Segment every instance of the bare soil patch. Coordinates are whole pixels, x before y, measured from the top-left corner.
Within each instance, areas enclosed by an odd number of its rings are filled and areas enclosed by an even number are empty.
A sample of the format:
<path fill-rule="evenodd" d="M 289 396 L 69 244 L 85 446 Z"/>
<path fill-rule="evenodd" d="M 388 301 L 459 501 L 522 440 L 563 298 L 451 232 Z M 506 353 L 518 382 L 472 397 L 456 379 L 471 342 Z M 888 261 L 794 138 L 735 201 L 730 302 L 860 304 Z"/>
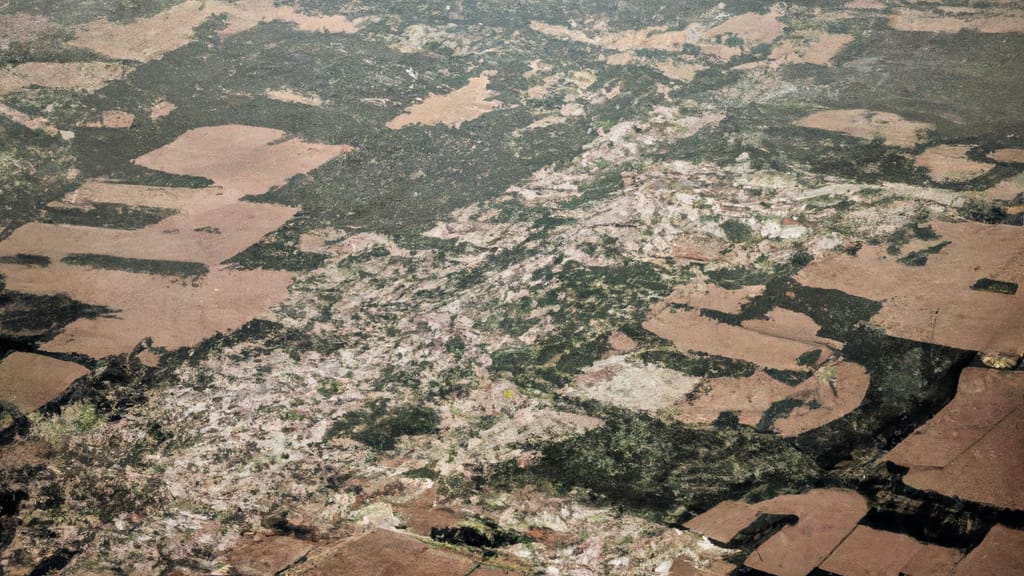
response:
<path fill-rule="evenodd" d="M 0 49 L 4 49 L 14 43 L 28 43 L 43 37 L 58 30 L 58 26 L 44 16 L 24 13 L 0 14 Z"/>
<path fill-rule="evenodd" d="M 377 576 L 387 574 L 400 574 L 410 576 L 465 576 L 478 564 L 476 559 L 431 546 L 402 533 L 380 530 L 326 547 L 293 571 L 298 576 L 324 576 L 344 573 L 349 576 Z M 481 574 L 490 575 L 503 573 L 484 567 L 473 571 L 474 575 Z"/>
<path fill-rule="evenodd" d="M 37 354 L 21 352 L 12 352 L 0 362 L 0 400 L 11 403 L 24 414 L 31 413 L 47 403 L 57 398 L 77 379 L 88 374 L 88 369 L 78 364 L 60 360 Z"/>
<path fill-rule="evenodd" d="M 817 349 L 826 358 L 830 353 L 820 347 L 793 340 L 758 333 L 744 328 L 721 323 L 703 316 L 697 310 L 675 310 L 667 305 L 656 311 L 644 322 L 643 327 L 653 333 L 672 342 L 682 352 L 696 351 L 749 361 L 766 367 L 784 370 L 799 370 L 804 369 L 796 361 L 800 356 Z"/>
<path fill-rule="evenodd" d="M 866 246 L 855 255 L 831 254 L 814 261 L 797 275 L 797 280 L 807 286 L 839 290 L 883 303 L 882 310 L 871 320 L 894 336 L 969 350 L 1018 355 L 1024 352 L 1024 326 L 1019 312 L 1024 309 L 1024 291 L 1008 294 L 971 289 L 979 279 L 987 279 L 1016 284 L 1024 284 L 1024 238 L 1019 227 L 968 222 L 960 223 L 933 222 L 932 226 L 941 241 L 949 243 L 919 266 L 907 265 L 880 246 Z"/>
<path fill-rule="evenodd" d="M 276 90 L 270 90 L 266 91 L 266 96 L 273 100 L 284 102 L 302 104 L 309 106 L 320 107 L 323 103 L 321 98 L 316 95 L 303 94 L 287 89 L 280 89 Z"/>
<path fill-rule="evenodd" d="M 820 565 L 855 528 L 868 509 L 865 499 L 854 491 L 843 489 L 816 489 L 802 494 L 782 496 L 752 505 L 732 501 L 723 503 L 687 523 L 686 527 L 706 534 L 720 542 L 728 542 L 760 514 L 793 515 L 798 517 L 797 524 L 784 527 L 755 550 L 746 560 L 744 566 L 778 576 L 804 576 Z"/>
<path fill-rule="evenodd" d="M 784 25 L 778 18 L 783 15 L 783 9 L 777 4 L 772 6 L 767 13 L 762 14 L 751 12 L 735 16 L 720 24 L 703 32 L 704 38 L 709 38 L 733 36 L 742 39 L 744 46 L 748 49 L 757 45 L 770 43 L 777 39 L 784 32 Z"/>
<path fill-rule="evenodd" d="M 831 60 L 836 56 L 855 38 L 851 35 L 818 32 L 799 38 L 787 38 L 775 47 L 768 58 L 776 65 L 806 63 L 827 66 L 831 66 Z"/>
<path fill-rule="evenodd" d="M 177 109 L 177 106 L 171 102 L 161 99 L 156 102 L 152 107 L 149 116 L 151 120 L 157 120 L 166 116 L 167 116 Z"/>
<path fill-rule="evenodd" d="M 62 333 L 40 348 L 52 352 L 77 352 L 97 358 L 130 350 L 147 337 L 152 337 L 154 346 L 172 349 L 195 344 L 218 331 L 225 332 L 236 329 L 286 298 L 293 273 L 276 271 L 215 270 L 198 280 L 190 282 L 167 277 L 113 270 L 100 270 L 55 263 L 46 268 L 29 268 L 0 265 L 0 270 L 8 279 L 8 289 L 35 294 L 65 293 L 76 300 L 108 306 L 118 310 L 114 315 L 92 319 L 80 319 L 68 325 Z"/>
<path fill-rule="evenodd" d="M 763 293 L 765 287 L 762 285 L 748 286 L 733 290 L 726 289 L 713 284 L 690 283 L 676 288 L 665 301 L 670 304 L 684 304 L 697 309 L 707 309 L 719 311 L 731 314 L 738 314 L 745 303 Z"/>
<path fill-rule="evenodd" d="M 699 383 L 700 379 L 666 368 L 632 363 L 621 356 L 615 356 L 597 362 L 584 370 L 575 380 L 572 388 L 568 394 L 595 400 L 628 409 L 655 412 L 683 401 L 688 393 Z"/>
<path fill-rule="evenodd" d="M 1006 202 L 1012 202 L 1024 193 L 1024 174 L 1019 174 L 1002 180 L 987 190 L 985 192 L 985 199 Z"/>
<path fill-rule="evenodd" d="M 442 124 L 458 129 L 463 122 L 473 120 L 501 106 L 501 103 L 492 99 L 496 94 L 488 89 L 490 74 L 486 73 L 470 80 L 466 86 L 445 95 L 431 94 L 420 103 L 411 106 L 402 114 L 385 124 L 389 128 L 395 130 L 411 125 L 418 124 L 431 126 Z"/>
<path fill-rule="evenodd" d="M 968 368 L 962 373 L 957 394 L 953 401 L 928 422 L 890 452 L 886 459 L 910 469 L 903 481 L 913 487 L 1004 508 L 1024 509 L 1024 498 L 1019 489 L 1020 462 L 1024 461 L 1024 373 L 973 368 Z"/>
<path fill-rule="evenodd" d="M 202 188 L 184 188 L 137 185 L 99 180 L 89 180 L 76 190 L 66 195 L 61 201 L 63 205 L 87 207 L 95 203 L 106 203 L 174 209 L 180 212 L 200 211 L 215 206 L 230 203 L 231 199 L 224 198 L 222 189 L 218 187 Z"/>
<path fill-rule="evenodd" d="M 1018 10 L 976 10 L 941 13 L 903 8 L 889 18 L 889 26 L 897 30 L 919 32 L 955 33 L 967 30 L 985 33 L 999 34 L 1024 32 L 1024 13 Z"/>
<path fill-rule="evenodd" d="M 211 16 L 217 14 L 227 14 L 227 26 L 221 33 L 225 36 L 245 31 L 265 21 L 280 20 L 294 23 L 299 30 L 338 33 L 356 32 L 356 26 L 344 16 L 318 16 L 304 14 L 289 6 L 275 6 L 273 0 L 240 0 L 233 2 L 222 0 L 187 0 L 164 11 L 149 17 L 123 23 L 101 19 L 79 27 L 70 45 L 89 49 L 112 58 L 123 60 L 148 61 L 161 58 L 166 53 L 184 46 L 191 40 L 195 28 Z"/>
<path fill-rule="evenodd" d="M 988 576 L 998 574 L 1024 574 L 1024 532 L 1006 527 L 1002 525 L 995 525 L 986 536 L 982 543 L 969 553 L 965 559 L 957 566 L 955 576 Z"/>
<path fill-rule="evenodd" d="M 463 515 L 450 508 L 438 505 L 439 497 L 436 488 L 430 488 L 411 502 L 394 505 L 395 510 L 403 520 L 407 529 L 417 534 L 429 536 L 432 528 L 456 526 L 463 519 Z"/>
<path fill-rule="evenodd" d="M 967 153 L 974 147 L 970 145 L 941 145 L 926 149 L 920 154 L 915 157 L 915 165 L 927 169 L 931 179 L 938 182 L 954 182 L 970 180 L 983 175 L 993 168 L 993 164 L 974 161 L 967 158 Z"/>
<path fill-rule="evenodd" d="M 351 146 L 308 143 L 296 138 L 286 139 L 286 133 L 277 129 L 240 125 L 226 125 L 191 129 L 171 143 L 136 159 L 135 163 L 144 167 L 171 173 L 206 177 L 223 187 L 225 194 L 237 199 L 245 195 L 260 195 L 272 187 L 283 185 L 292 176 L 310 171 L 338 155 L 352 150 Z"/>
<path fill-rule="evenodd" d="M 134 69 L 120 63 L 100 62 L 28 62 L 0 70 L 0 94 L 6 94 L 34 86 L 46 88 L 60 88 L 92 92 L 101 88 L 110 81 L 122 79 Z"/>
<path fill-rule="evenodd" d="M 910 148 L 925 140 L 927 131 L 935 128 L 932 124 L 910 121 L 895 114 L 861 109 L 849 109 L 847 110 L 830 110 L 813 113 L 795 122 L 799 126 L 849 134 L 852 136 L 869 140 L 880 138 L 888 145 Z"/>
<path fill-rule="evenodd" d="M 866 526 L 858 526 L 820 566 L 823 570 L 842 576 L 898 576 L 902 574 L 925 576 L 929 575 L 952 574 L 956 565 L 964 556 L 959 550 L 924 543 L 906 535 L 874 529 Z"/>
<path fill-rule="evenodd" d="M 1024 163 L 1024 148 L 1004 148 L 989 153 L 987 157 L 995 162 L 1012 163 Z"/>
<path fill-rule="evenodd" d="M 242 576 L 260 576 L 276 574 L 288 567 L 306 555 L 315 546 L 310 542 L 287 536 L 265 536 L 258 539 L 251 537 L 246 537 L 240 540 L 239 544 L 227 555 L 226 560 L 236 572 Z"/>

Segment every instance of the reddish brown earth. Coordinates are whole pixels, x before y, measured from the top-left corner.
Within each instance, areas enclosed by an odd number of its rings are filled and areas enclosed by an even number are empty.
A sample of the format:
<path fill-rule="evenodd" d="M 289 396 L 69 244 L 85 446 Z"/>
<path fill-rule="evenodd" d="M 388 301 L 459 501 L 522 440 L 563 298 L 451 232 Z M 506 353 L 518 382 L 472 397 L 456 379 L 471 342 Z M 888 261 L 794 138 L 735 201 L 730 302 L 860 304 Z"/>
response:
<path fill-rule="evenodd" d="M 395 130 L 411 125 L 417 124 L 430 126 L 442 124 L 458 129 L 464 122 L 473 120 L 499 107 L 502 103 L 491 99 L 497 94 L 487 89 L 491 73 L 486 73 L 480 76 L 470 79 L 467 85 L 448 94 L 441 95 L 431 94 L 421 102 L 410 107 L 402 114 L 389 121 L 385 126 Z"/>
<path fill-rule="evenodd" d="M 861 109 L 849 109 L 847 110 L 829 110 L 813 113 L 795 122 L 799 126 L 843 133 L 867 140 L 881 138 L 889 145 L 910 148 L 926 139 L 928 131 L 934 128 L 932 124 L 909 121 L 895 114 Z"/>
<path fill-rule="evenodd" d="M 924 543 L 902 534 L 879 530 L 864 526 L 858 526 L 820 566 L 823 570 L 842 576 L 931 576 L 950 575 L 964 555 L 958 550 Z"/>
<path fill-rule="evenodd" d="M 968 222 L 959 223 L 933 222 L 932 227 L 940 237 L 931 243 L 950 242 L 939 253 L 929 255 L 924 266 L 912 266 L 901 263 L 882 246 L 866 246 L 854 256 L 836 253 L 814 261 L 797 275 L 797 280 L 807 286 L 837 290 L 884 303 L 882 309 L 871 321 L 893 336 L 969 350 L 1016 354 L 1024 353 L 1024 289 L 1013 295 L 971 289 L 980 278 L 1024 284 L 1024 235 L 1019 227 Z"/>
<path fill-rule="evenodd" d="M 305 556 L 315 546 L 310 542 L 286 536 L 268 536 L 257 539 L 250 537 L 244 538 L 231 553 L 225 559 L 240 576 L 271 576 L 287 568 Z"/>
<path fill-rule="evenodd" d="M 696 310 L 679 310 L 666 306 L 654 310 L 648 320 L 643 323 L 643 327 L 656 335 L 669 340 L 682 352 L 697 351 L 740 359 L 771 368 L 786 370 L 802 370 L 795 360 L 803 354 L 819 348 L 826 358 L 830 353 L 821 346 L 810 345 L 797 341 L 763 334 L 744 328 L 725 324 L 703 316 Z"/>
<path fill-rule="evenodd" d="M 394 510 L 404 522 L 407 529 L 417 534 L 429 536 L 432 527 L 447 527 L 457 525 L 464 517 L 450 508 L 436 505 L 439 499 L 436 488 L 431 488 L 411 502 L 393 505 Z"/>
<path fill-rule="evenodd" d="M 347 576 L 464 576 L 472 572 L 473 576 L 498 576 L 517 572 L 484 566 L 477 568 L 479 559 L 427 544 L 409 536 L 396 532 L 380 530 L 326 547 L 316 552 L 293 573 L 297 576 L 334 576 L 343 574 Z"/>
<path fill-rule="evenodd" d="M 1024 574 L 1024 532 L 1011 529 L 1001 525 L 995 525 L 989 532 L 981 544 L 971 551 L 965 559 L 956 567 L 955 576 L 976 576 L 1015 575 Z"/>
<path fill-rule="evenodd" d="M 1012 372 L 968 367 L 962 372 L 956 397 L 934 417 L 888 453 L 887 460 L 910 469 L 903 481 L 910 486 L 968 500 L 1005 508 L 1024 509 L 1024 493 L 1020 491 L 1021 464 L 1024 460 L 1024 372 Z"/>
<path fill-rule="evenodd" d="M 21 352 L 13 352 L 0 362 L 0 399 L 11 403 L 21 412 L 26 414 L 34 411 L 63 393 L 74 381 L 88 373 L 88 369 L 78 364 L 60 360 L 37 354 Z"/>
<path fill-rule="evenodd" d="M 868 509 L 865 499 L 854 491 L 842 489 L 817 489 L 802 494 L 782 496 L 752 505 L 735 502 L 725 502 L 687 523 L 686 527 L 703 533 L 721 542 L 727 542 L 753 521 L 757 514 L 796 515 L 799 519 L 796 524 L 784 527 L 755 550 L 743 563 L 747 567 L 777 576 L 804 576 L 820 565 L 855 528 Z M 725 510 L 719 511 L 725 505 Z"/>

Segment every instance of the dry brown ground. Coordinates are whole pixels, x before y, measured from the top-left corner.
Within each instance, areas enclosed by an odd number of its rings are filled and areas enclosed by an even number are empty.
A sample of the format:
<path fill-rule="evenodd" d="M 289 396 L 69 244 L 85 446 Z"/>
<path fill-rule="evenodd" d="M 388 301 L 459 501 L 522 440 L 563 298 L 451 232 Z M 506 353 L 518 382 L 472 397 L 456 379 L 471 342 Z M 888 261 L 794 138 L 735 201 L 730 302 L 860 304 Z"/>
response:
<path fill-rule="evenodd" d="M 110 81 L 121 79 L 131 72 L 132 68 L 119 63 L 101 62 L 69 62 L 65 63 L 47 62 L 28 62 L 0 70 L 0 95 L 35 86 L 46 88 L 60 88 L 89 91 L 98 90 Z"/>
<path fill-rule="evenodd" d="M 875 529 L 862 525 L 857 527 L 821 565 L 821 569 L 842 576 L 950 576 L 963 555 L 959 550 L 921 542 L 906 535 Z"/>
<path fill-rule="evenodd" d="M 389 121 L 386 126 L 391 129 L 396 130 L 414 124 L 429 125 L 443 124 L 457 129 L 464 122 L 473 120 L 501 106 L 500 102 L 490 99 L 496 94 L 487 88 L 490 74 L 486 73 L 470 80 L 466 86 L 444 95 L 429 94 L 421 103 L 412 105 L 402 114 Z"/>
<path fill-rule="evenodd" d="M 225 36 L 245 31 L 265 21 L 280 20 L 294 23 L 300 30 L 311 31 L 323 30 L 335 33 L 351 33 L 356 31 L 355 25 L 343 16 L 318 16 L 302 14 L 291 6 L 275 6 L 273 0 L 240 0 L 233 2 L 222 0 L 188 0 L 157 14 L 125 23 L 113 22 L 103 19 L 88 23 L 76 29 L 71 45 L 89 49 L 114 59 L 141 61 L 150 61 L 185 45 L 190 41 L 197 26 L 213 15 L 226 14 L 228 26 L 221 33 Z"/>
<path fill-rule="evenodd" d="M 303 94 L 287 89 L 280 89 L 276 90 L 267 90 L 265 94 L 270 99 L 283 102 L 294 103 L 317 107 L 322 106 L 322 100 L 318 95 Z"/>
<path fill-rule="evenodd" d="M 1024 532 L 1008 528 L 1001 525 L 994 525 L 981 544 L 971 551 L 968 555 L 957 567 L 955 576 L 985 576 L 1019 574 L 1024 574 Z"/>
<path fill-rule="evenodd" d="M 933 222 L 932 226 L 942 240 L 951 242 L 938 253 L 930 255 L 925 266 L 912 266 L 901 263 L 882 246 L 866 246 L 855 255 L 833 254 L 814 261 L 797 275 L 797 280 L 807 286 L 838 290 L 884 303 L 882 309 L 872 320 L 894 336 L 970 350 L 1019 355 L 1024 352 L 1024 289 L 1013 295 L 971 289 L 977 280 L 985 278 L 1019 284 L 1024 283 L 1024 236 L 1018 226 L 984 224 L 968 222 L 960 223 Z"/>
<path fill-rule="evenodd" d="M 241 576 L 259 576 L 274 575 L 287 568 L 306 555 L 315 545 L 307 541 L 285 536 L 268 536 L 257 539 L 250 537 L 243 538 L 226 559 L 233 569 Z"/>
<path fill-rule="evenodd" d="M 168 115 L 178 108 L 176 105 L 166 100 L 161 99 L 154 103 L 150 111 L 150 119 L 154 121 Z"/>
<path fill-rule="evenodd" d="M 786 526 L 758 547 L 745 561 L 745 566 L 778 576 L 804 576 L 820 565 L 855 528 L 868 509 L 864 497 L 849 489 L 816 489 L 802 494 L 782 496 L 752 505 L 733 501 L 726 501 L 688 522 L 685 527 L 702 533 L 719 542 L 727 542 L 754 521 L 759 514 L 796 515 L 799 519 L 795 525 Z"/>
<path fill-rule="evenodd" d="M 516 573 L 499 569 L 482 566 L 474 570 L 480 560 L 426 544 L 409 536 L 396 532 L 380 530 L 328 546 L 314 553 L 311 558 L 293 571 L 296 576 L 386 576 L 393 575 L 414 576 L 464 576 L 472 571 L 473 576 L 496 576 Z"/>
<path fill-rule="evenodd" d="M 889 145 L 909 148 L 926 140 L 926 132 L 934 128 L 931 124 L 906 120 L 896 114 L 859 109 L 849 109 L 847 110 L 829 110 L 813 113 L 795 122 L 799 126 L 843 133 L 869 140 L 881 138 Z"/>
<path fill-rule="evenodd" d="M 784 370 L 802 370 L 796 359 L 802 355 L 816 349 L 821 350 L 823 357 L 829 357 L 829 352 L 825 347 L 759 333 L 749 329 L 725 324 L 703 316 L 696 310 L 677 310 L 665 306 L 655 310 L 643 324 L 644 328 L 658 336 L 670 340 L 682 352 L 696 351 L 749 361 L 762 366 Z"/>
<path fill-rule="evenodd" d="M 87 122 L 84 127 L 95 128 L 108 128 L 121 129 L 130 128 L 134 123 L 135 118 L 133 114 L 127 112 L 116 110 L 112 110 L 102 112 L 100 119 L 95 121 Z"/>
<path fill-rule="evenodd" d="M 76 380 L 88 373 L 88 369 L 78 364 L 60 360 L 37 354 L 21 352 L 13 352 L 0 362 L 0 399 L 11 403 L 24 414 L 31 413 L 60 395 Z"/>
<path fill-rule="evenodd" d="M 904 478 L 904 483 L 919 489 L 938 492 L 950 496 L 1000 507 L 1019 510 L 1024 509 L 1024 496 L 1019 489 L 1021 464 L 1024 460 L 1024 372 L 1009 372 L 977 368 L 966 368 L 961 375 L 957 394 L 953 401 L 928 422 L 892 450 L 887 457 L 889 461 L 910 469 Z"/>
<path fill-rule="evenodd" d="M 843 50 L 855 37 L 847 34 L 836 34 L 821 32 L 815 32 L 799 38 L 788 38 L 784 40 L 773 49 L 768 59 L 776 65 L 806 63 L 827 66 L 831 65 L 831 60 Z"/>
<path fill-rule="evenodd" d="M 297 139 L 281 140 L 286 134 L 278 130 L 234 125 L 191 130 L 170 144 L 136 160 L 141 165 L 167 172 L 209 177 L 219 186 L 202 189 L 163 188 L 90 181 L 63 199 L 63 205 L 87 207 L 91 202 L 108 202 L 179 209 L 179 213 L 138 231 L 36 223 L 22 226 L 0 244 L 0 255 L 33 254 L 51 257 L 51 266 L 41 268 L 9 264 L 0 265 L 9 289 L 35 294 L 64 293 L 79 301 L 106 306 L 118 311 L 109 317 L 74 321 L 56 339 L 43 345 L 44 350 L 82 353 L 97 357 L 126 352 L 146 337 L 152 337 L 155 346 L 173 348 L 195 344 L 215 332 L 235 329 L 285 298 L 294 273 L 262 270 L 244 271 L 219 268 L 220 263 L 247 248 L 294 216 L 297 208 L 239 201 L 245 194 L 259 195 L 299 173 L 308 171 L 351 148 L 306 143 Z M 139 259 L 201 262 L 211 269 L 202 278 L 186 279 L 67 265 L 60 260 L 70 253 L 87 253 Z"/>
<path fill-rule="evenodd" d="M 915 157 L 915 165 L 927 169 L 931 179 L 938 182 L 954 182 L 970 180 L 983 175 L 993 168 L 993 164 L 979 162 L 968 159 L 966 155 L 974 147 L 970 145 L 941 145 L 926 149 Z"/>

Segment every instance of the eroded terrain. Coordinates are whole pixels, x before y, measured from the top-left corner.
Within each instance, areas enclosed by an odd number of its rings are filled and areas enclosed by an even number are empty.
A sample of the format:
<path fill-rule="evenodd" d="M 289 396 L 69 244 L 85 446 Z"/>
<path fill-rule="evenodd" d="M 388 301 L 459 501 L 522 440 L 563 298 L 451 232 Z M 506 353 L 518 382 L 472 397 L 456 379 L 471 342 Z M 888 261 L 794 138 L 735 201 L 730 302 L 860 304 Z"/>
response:
<path fill-rule="evenodd" d="M 11 0 L 0 12 L 0 574 L 775 574 L 1011 574 L 1023 571 L 1024 505 L 1021 498 L 1024 326 L 1024 99 L 1021 95 L 1024 11 L 1013 2 L 945 3 L 899 0 L 798 3 L 461 2 L 205 0 Z"/>

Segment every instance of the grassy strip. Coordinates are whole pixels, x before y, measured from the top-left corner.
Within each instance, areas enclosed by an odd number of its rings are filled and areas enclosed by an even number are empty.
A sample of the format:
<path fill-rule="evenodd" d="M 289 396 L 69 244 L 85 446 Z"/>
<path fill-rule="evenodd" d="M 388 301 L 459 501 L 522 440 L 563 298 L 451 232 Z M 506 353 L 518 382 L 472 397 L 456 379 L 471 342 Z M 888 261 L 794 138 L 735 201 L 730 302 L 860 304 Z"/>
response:
<path fill-rule="evenodd" d="M 208 267 L 204 264 L 196 262 L 126 258 L 108 255 L 75 253 L 62 258 L 63 263 L 100 269 L 117 270 L 147 274 L 186 277 L 195 277 L 202 276 L 209 272 Z"/>

